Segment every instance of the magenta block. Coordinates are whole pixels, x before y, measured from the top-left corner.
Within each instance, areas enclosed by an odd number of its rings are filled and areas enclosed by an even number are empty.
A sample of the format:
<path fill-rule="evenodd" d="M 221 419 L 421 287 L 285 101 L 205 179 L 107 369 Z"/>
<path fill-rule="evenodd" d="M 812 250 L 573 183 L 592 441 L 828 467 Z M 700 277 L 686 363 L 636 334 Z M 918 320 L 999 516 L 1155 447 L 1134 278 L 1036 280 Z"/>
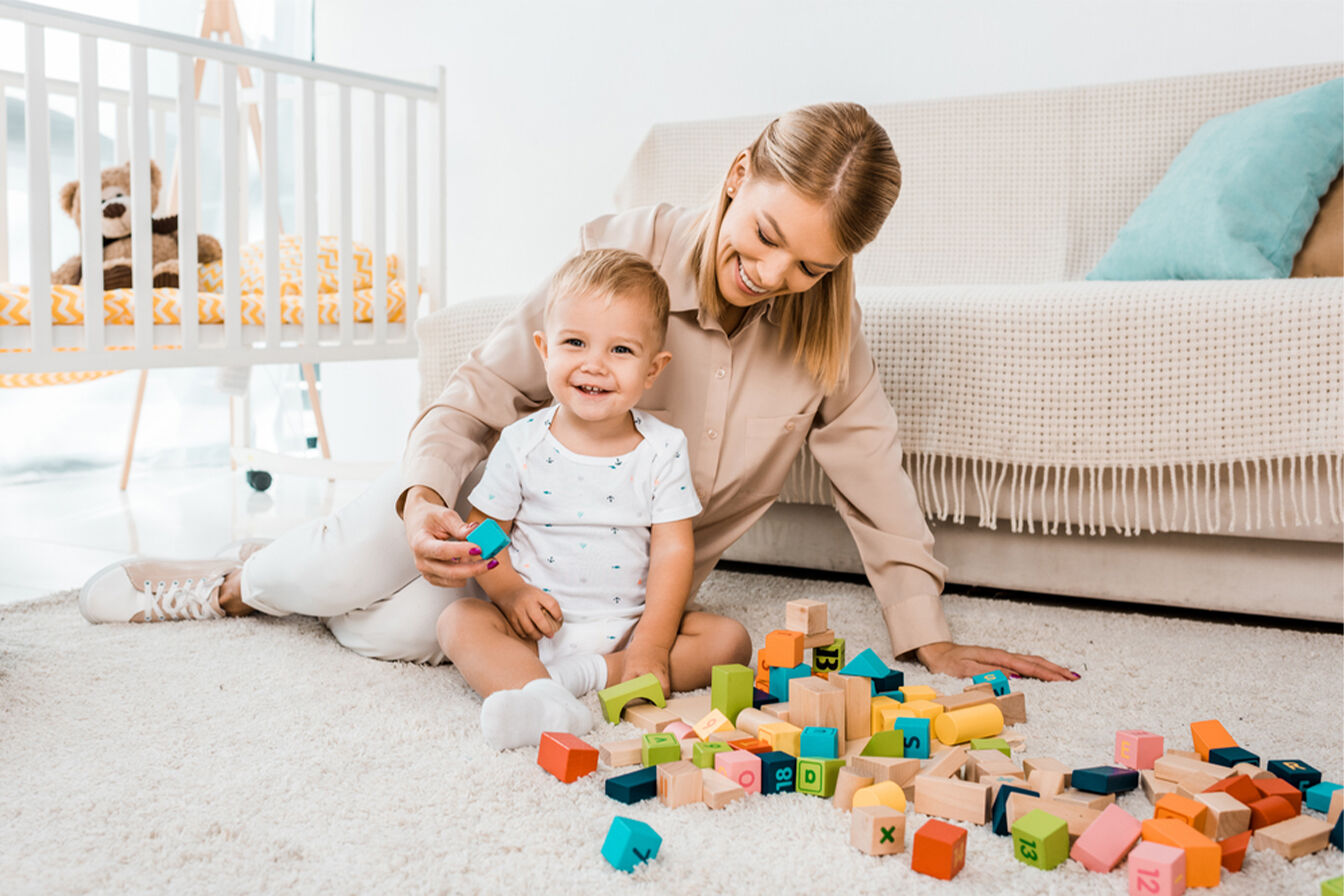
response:
<path fill-rule="evenodd" d="M 1133 896 L 1181 896 L 1186 890 L 1186 860 L 1184 850 L 1150 841 L 1143 841 L 1129 853 L 1128 862 L 1129 893 Z"/>
<path fill-rule="evenodd" d="M 743 750 L 734 750 L 730 752 L 719 753 L 715 757 L 715 769 L 743 788 L 748 793 L 761 793 L 761 760 L 759 755 Z"/>
<path fill-rule="evenodd" d="M 1152 769 L 1156 760 L 1164 754 L 1164 741 L 1162 736 L 1141 730 L 1123 730 L 1116 733 L 1115 760 L 1117 765 L 1136 770 Z"/>
<path fill-rule="evenodd" d="M 1076 841 L 1069 856 L 1091 871 L 1105 873 L 1114 869 L 1139 840 L 1141 831 L 1141 822 L 1116 804 L 1110 804 Z"/>

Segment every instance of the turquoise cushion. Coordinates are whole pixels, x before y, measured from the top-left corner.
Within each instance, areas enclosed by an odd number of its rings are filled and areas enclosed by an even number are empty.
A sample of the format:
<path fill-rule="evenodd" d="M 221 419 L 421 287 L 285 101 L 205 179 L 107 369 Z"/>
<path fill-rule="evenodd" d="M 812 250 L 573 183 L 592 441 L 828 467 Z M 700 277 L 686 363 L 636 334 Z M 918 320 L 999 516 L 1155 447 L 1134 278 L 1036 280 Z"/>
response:
<path fill-rule="evenodd" d="M 1157 185 L 1119 232 L 1116 241 L 1086 278 L 1090 280 L 1241 279 L 1286 277 L 1319 210 L 1319 200 L 1344 165 L 1344 82 L 1344 77 L 1244 108 L 1202 124 Z"/>

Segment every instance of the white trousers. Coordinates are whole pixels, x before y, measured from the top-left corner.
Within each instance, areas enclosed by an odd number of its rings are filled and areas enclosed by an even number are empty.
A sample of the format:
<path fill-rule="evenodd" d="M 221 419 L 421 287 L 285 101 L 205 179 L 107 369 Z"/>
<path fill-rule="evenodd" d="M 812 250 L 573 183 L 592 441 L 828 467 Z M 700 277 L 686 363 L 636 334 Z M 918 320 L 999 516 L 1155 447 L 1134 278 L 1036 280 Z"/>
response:
<path fill-rule="evenodd" d="M 401 488 L 400 471 L 395 467 L 373 482 L 363 494 L 332 514 L 294 529 L 250 556 L 244 564 L 241 577 L 242 601 L 257 610 L 275 616 L 302 614 L 321 618 L 341 645 L 370 658 L 437 664 L 446 660 L 436 638 L 436 621 L 446 606 L 459 598 L 481 595 L 474 582 L 463 588 L 443 588 L 430 584 L 420 576 L 394 504 Z"/>

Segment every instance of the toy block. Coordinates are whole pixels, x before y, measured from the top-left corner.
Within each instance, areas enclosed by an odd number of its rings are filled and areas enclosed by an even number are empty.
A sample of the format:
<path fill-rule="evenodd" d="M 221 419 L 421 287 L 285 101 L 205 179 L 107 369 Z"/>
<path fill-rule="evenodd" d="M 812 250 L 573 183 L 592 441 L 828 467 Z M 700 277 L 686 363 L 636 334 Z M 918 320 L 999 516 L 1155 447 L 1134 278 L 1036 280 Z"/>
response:
<path fill-rule="evenodd" d="M 794 667 L 769 667 L 770 683 L 769 690 L 771 694 L 777 697 L 782 701 L 788 699 L 791 704 L 791 683 L 795 680 L 811 678 L 811 667 L 806 664 L 799 664 Z"/>
<path fill-rule="evenodd" d="M 718 732 L 711 734 L 707 741 L 710 742 L 722 743 L 729 746 L 740 741 L 753 739 L 749 733 L 734 728 L 732 731 L 722 732 Z"/>
<path fill-rule="evenodd" d="M 1297 815 L 1292 806 L 1287 800 L 1280 796 L 1268 796 L 1247 804 L 1251 811 L 1251 820 L 1250 827 L 1252 831 L 1269 826 Z"/>
<path fill-rule="evenodd" d="M 770 751 L 758 755 L 761 765 L 761 779 L 760 793 L 767 795 L 777 793 L 795 792 L 796 767 L 797 761 L 795 757 L 779 751 Z"/>
<path fill-rule="evenodd" d="M 827 605 L 822 602 L 804 599 L 788 601 L 785 608 L 785 627 L 790 630 L 808 634 L 824 631 L 827 627 Z"/>
<path fill-rule="evenodd" d="M 657 796 L 657 766 L 652 766 L 609 778 L 604 783 L 604 790 L 608 797 L 626 804 L 631 804 Z"/>
<path fill-rule="evenodd" d="M 1002 732 L 1004 725 L 1003 715 L 997 706 L 992 703 L 985 704 L 938 714 L 933 720 L 934 735 L 941 741 L 949 746 L 968 742 L 974 739 L 995 737 Z M 905 708 L 909 710 L 910 704 Z"/>
<path fill-rule="evenodd" d="M 839 742 L 837 729 L 832 727 L 818 726 L 809 726 L 802 729 L 800 739 L 800 756 L 823 758 L 839 758 Z"/>
<path fill-rule="evenodd" d="M 1305 789 L 1304 801 L 1308 808 L 1324 814 L 1328 813 L 1333 795 L 1341 790 L 1341 785 L 1331 782 L 1319 782 Z"/>
<path fill-rule="evenodd" d="M 1035 797 L 1019 793 L 1009 795 L 1006 810 L 1006 816 L 1009 829 L 1016 820 L 1034 809 L 1040 809 L 1065 821 L 1068 826 L 1071 840 L 1080 836 L 1099 818 L 1102 810 L 1077 803 L 1050 797 Z"/>
<path fill-rule="evenodd" d="M 1261 757 L 1239 746 L 1209 749 L 1208 760 L 1211 764 L 1232 768 L 1240 764 L 1250 764 L 1258 766 Z"/>
<path fill-rule="evenodd" d="M 596 770 L 598 759 L 598 750 L 569 732 L 543 732 L 540 737 L 537 760 L 540 766 L 564 783 L 570 783 Z"/>
<path fill-rule="evenodd" d="M 844 760 L 808 757 L 800 757 L 797 761 L 797 768 L 795 780 L 795 787 L 798 792 L 820 797 L 828 798 L 834 795 L 839 770 L 845 765 Z"/>
<path fill-rule="evenodd" d="M 836 808 L 848 811 L 853 808 L 853 798 L 856 792 L 875 783 L 872 777 L 864 776 L 846 766 L 841 768 L 837 774 L 836 785 L 832 802 Z"/>
<path fill-rule="evenodd" d="M 633 819 L 617 816 L 613 820 L 601 850 L 603 857 L 614 867 L 621 871 L 632 872 L 637 865 L 650 861 L 656 857 L 661 844 L 661 838 L 652 827 L 644 822 Z"/>
<path fill-rule="evenodd" d="M 697 695 L 684 695 L 670 698 L 666 700 L 665 709 L 687 723 L 692 724 L 701 718 L 712 709 L 712 699 L 710 694 L 705 693 Z"/>
<path fill-rule="evenodd" d="M 1124 793 L 1134 790 L 1139 786 L 1139 776 L 1137 771 L 1113 766 L 1097 766 L 1073 771 L 1071 778 L 1072 786 L 1076 789 L 1099 794 Z"/>
<path fill-rule="evenodd" d="M 978 690 L 965 692 L 955 695 L 939 695 L 936 702 L 943 707 L 945 712 L 988 704 L 994 705 L 994 698 L 992 693 Z"/>
<path fill-rule="evenodd" d="M 904 739 L 903 732 L 896 730 L 890 731 L 879 731 L 869 738 L 860 752 L 860 756 L 876 756 L 896 758 L 904 758 Z"/>
<path fill-rule="evenodd" d="M 915 778 L 920 772 L 920 763 L 918 759 L 868 756 L 861 756 L 850 760 L 848 767 L 860 775 L 873 778 L 874 782 L 891 781 L 904 788 L 912 784 Z"/>
<path fill-rule="evenodd" d="M 1187 751 L 1174 749 L 1164 750 L 1164 755 L 1168 757 L 1188 759 L 1195 762 L 1202 761 L 1199 753 L 1193 750 Z"/>
<path fill-rule="evenodd" d="M 761 710 L 776 717 L 779 721 L 790 722 L 791 710 L 787 700 L 778 700 L 775 702 L 761 707 Z"/>
<path fill-rule="evenodd" d="M 867 737 L 873 733 L 871 722 L 871 680 L 865 677 L 850 675 L 842 675 L 832 680 L 842 688 L 844 695 L 845 729 L 844 734 L 847 741 Z"/>
<path fill-rule="evenodd" d="M 1053 796 L 1065 791 L 1065 776 L 1055 769 L 1038 769 L 1028 773 L 1025 780 L 1028 786 L 1044 796 Z"/>
<path fill-rule="evenodd" d="M 659 800 L 665 805 L 672 808 L 702 801 L 702 769 L 685 760 L 657 765 L 657 784 Z"/>
<path fill-rule="evenodd" d="M 691 728 L 695 736 L 701 740 L 707 739 L 710 734 L 733 730 L 735 726 L 721 710 L 715 708 L 695 724 Z"/>
<path fill-rule="evenodd" d="M 874 690 L 879 693 L 894 691 L 898 691 L 904 684 L 904 672 L 897 670 L 888 669 L 888 673 L 883 676 L 878 676 L 873 678 Z"/>
<path fill-rule="evenodd" d="M 799 727 L 820 726 L 831 727 L 841 730 L 845 730 L 845 699 L 843 687 L 811 676 L 792 679 L 789 684 L 790 722 Z"/>
<path fill-rule="evenodd" d="M 883 730 L 893 729 L 895 720 L 901 717 L 901 703 L 893 698 L 883 695 L 879 695 L 870 699 L 869 720 L 871 733 Z"/>
<path fill-rule="evenodd" d="M 973 824 L 983 824 L 989 819 L 990 805 L 990 789 L 987 785 L 953 778 L 929 776 L 922 774 L 915 778 L 915 811 L 928 815 L 969 822 Z"/>
<path fill-rule="evenodd" d="M 1157 777 L 1184 785 L 1192 791 L 1202 792 L 1218 781 L 1236 774 L 1233 770 L 1195 759 L 1191 759 L 1175 755 L 1171 751 L 1154 761 L 1153 770 Z"/>
<path fill-rule="evenodd" d="M 1114 760 L 1117 765 L 1137 770 L 1152 769 L 1154 761 L 1163 754 L 1164 740 L 1162 736 L 1143 730 L 1132 729 L 1119 731 L 1116 735 Z"/>
<path fill-rule="evenodd" d="M 1291 759 L 1287 760 L 1270 760 L 1265 767 L 1273 774 L 1304 792 L 1310 787 L 1320 783 L 1322 779 L 1322 773 L 1302 760 Z"/>
<path fill-rule="evenodd" d="M 495 520 L 487 518 L 476 525 L 468 535 L 467 540 L 480 548 L 480 559 L 484 561 L 492 558 L 510 544 L 510 540 Z"/>
<path fill-rule="evenodd" d="M 682 721 L 677 715 L 657 706 L 649 704 L 641 704 L 633 706 L 626 707 L 622 714 L 622 718 L 641 730 L 647 732 L 660 732 L 673 722 Z"/>
<path fill-rule="evenodd" d="M 903 741 L 903 756 L 917 758 L 930 758 L 931 739 L 931 724 L 928 719 L 909 717 L 900 717 L 893 720 L 893 729 L 901 734 Z"/>
<path fill-rule="evenodd" d="M 711 768 L 702 768 L 701 772 L 702 778 L 701 788 L 703 801 L 711 810 L 722 808 L 732 801 L 746 796 L 744 789 L 720 773 Z"/>
<path fill-rule="evenodd" d="M 757 662 L 753 684 L 755 689 L 763 692 L 770 693 L 770 677 L 771 667 L 766 661 L 766 655 L 764 649 L 757 650 Z"/>
<path fill-rule="evenodd" d="M 1300 815 L 1256 830 L 1253 836 L 1253 847 L 1257 850 L 1271 850 L 1290 860 L 1324 849 L 1328 845 L 1331 827 L 1328 823 L 1313 817 Z"/>
<path fill-rule="evenodd" d="M 760 652 L 760 656 L 766 664 L 772 667 L 793 668 L 802 663 L 804 652 L 803 644 L 804 634 L 796 631 L 784 630 L 774 630 L 766 634 L 764 647 Z"/>
<path fill-rule="evenodd" d="M 1052 757 L 1029 757 L 1022 759 L 1022 767 L 1029 780 L 1033 773 L 1039 771 L 1046 771 L 1058 773 L 1062 779 L 1063 787 L 1067 787 L 1071 784 L 1072 769 Z"/>
<path fill-rule="evenodd" d="M 912 839 L 911 868 L 916 872 L 944 880 L 951 880 L 964 867 L 967 835 L 967 830 L 935 819 L 930 819 L 916 831 Z"/>
<path fill-rule="evenodd" d="M 1344 875 L 1321 881 L 1321 896 L 1344 896 Z"/>
<path fill-rule="evenodd" d="M 892 781 L 884 781 L 870 784 L 861 788 L 853 794 L 852 805 L 856 807 L 875 805 L 884 805 L 895 810 L 903 812 L 907 809 L 907 800 L 902 787 Z"/>
<path fill-rule="evenodd" d="M 805 649 L 814 649 L 820 647 L 824 647 L 833 643 L 836 639 L 834 631 L 830 629 L 826 629 L 820 632 L 804 635 L 803 640 L 803 645 Z"/>
<path fill-rule="evenodd" d="M 843 675 L 865 677 L 871 679 L 883 678 L 891 672 L 876 652 L 870 648 L 866 648 L 846 663 L 838 672 Z"/>
<path fill-rule="evenodd" d="M 1025 704 L 1025 695 L 1021 692 L 1015 692 L 1007 695 L 996 697 L 994 701 L 1003 715 L 1006 725 L 1024 724 L 1027 720 L 1027 716 Z"/>
<path fill-rule="evenodd" d="M 1220 862 L 1224 870 L 1235 873 L 1241 871 L 1253 832 L 1247 830 L 1218 842 L 1221 852 Z"/>
<path fill-rule="evenodd" d="M 1201 802 L 1175 794 L 1167 794 L 1160 798 L 1154 806 L 1154 818 L 1174 818 L 1204 833 L 1208 814 L 1208 807 Z"/>
<path fill-rule="evenodd" d="M 1186 884 L 1191 887 L 1216 887 L 1221 880 L 1221 849 L 1218 844 L 1177 819 L 1153 819 L 1142 821 L 1142 839 L 1182 849 L 1186 857 Z"/>
<path fill-rule="evenodd" d="M 1326 811 L 1328 823 L 1334 824 L 1337 819 L 1344 815 L 1344 790 L 1336 790 L 1330 796 L 1330 800 L 1328 808 Z"/>
<path fill-rule="evenodd" d="M 812 662 L 813 674 L 824 679 L 829 679 L 830 673 L 838 673 L 845 662 L 845 638 L 835 638 L 829 645 L 813 647 Z"/>
<path fill-rule="evenodd" d="M 1240 774 L 1217 782 L 1205 789 L 1203 793 L 1225 792 L 1243 804 L 1248 805 L 1264 796 L 1255 785 L 1250 777 Z"/>
<path fill-rule="evenodd" d="M 1279 778 L 1274 777 L 1252 781 L 1253 785 L 1258 789 L 1263 797 L 1276 796 L 1281 796 L 1292 805 L 1294 814 L 1300 814 L 1303 798 L 1302 792 L 1290 783 Z"/>
<path fill-rule="evenodd" d="M 990 749 L 986 750 L 968 750 L 967 761 L 962 774 L 969 781 L 980 781 L 995 777 L 1011 777 L 1021 779 L 1025 784 L 1025 775 L 1014 763 L 998 750 Z"/>
<path fill-rule="evenodd" d="M 666 762 L 673 762 L 681 760 L 681 750 L 679 741 L 674 734 L 667 732 L 657 732 L 643 735 L 642 742 L 642 764 L 647 767 L 657 765 Z"/>
<path fill-rule="evenodd" d="M 1253 780 L 1259 780 L 1266 779 L 1274 775 L 1255 764 L 1251 763 L 1239 763 L 1232 768 L 1234 775 L 1246 775 Z"/>
<path fill-rule="evenodd" d="M 1006 732 L 1000 737 L 1009 747 L 1011 751 L 1020 753 L 1025 750 L 1026 744 L 1026 739 L 1024 735 L 1010 732 Z"/>
<path fill-rule="evenodd" d="M 965 746 L 957 746 L 946 751 L 929 761 L 922 771 L 922 775 L 932 777 L 951 777 L 959 774 L 968 757 L 969 752 Z"/>
<path fill-rule="evenodd" d="M 749 667 L 739 664 L 723 664 L 713 667 L 711 674 L 711 709 L 719 711 L 731 724 L 737 724 L 739 711 L 753 706 L 753 672 Z"/>
<path fill-rule="evenodd" d="M 1216 841 L 1221 841 L 1249 830 L 1251 818 L 1251 809 L 1226 792 L 1199 793 L 1194 798 L 1205 807 L 1207 811 L 1202 830 L 1205 835 Z"/>
<path fill-rule="evenodd" d="M 759 726 L 757 738 L 768 744 L 772 750 L 782 752 L 796 757 L 801 754 L 801 739 L 802 729 L 787 722 L 776 721 Z"/>
<path fill-rule="evenodd" d="M 1011 828 L 1014 845 L 1014 855 L 1019 861 L 1046 870 L 1051 870 L 1065 861 L 1069 854 L 1069 843 L 1068 828 L 1065 821 L 1039 809 L 1035 809 L 1018 819 Z"/>
<path fill-rule="evenodd" d="M 769 693 L 768 688 L 768 674 L 765 683 L 765 689 L 758 686 L 753 688 L 752 697 L 752 708 L 759 710 L 769 704 L 780 703 L 780 699 Z"/>
<path fill-rule="evenodd" d="M 1008 800 L 1015 792 L 1031 796 L 1040 796 L 1036 792 L 1024 787 L 1008 784 L 1001 787 L 992 796 L 990 825 L 994 833 L 1000 836 L 1009 836 L 1011 833 L 1007 817 L 1007 808 Z"/>
<path fill-rule="evenodd" d="M 850 843 L 864 854 L 876 856 L 892 855 L 903 852 L 905 847 L 905 814 L 880 804 L 860 807 L 854 811 L 851 821 Z"/>
<path fill-rule="evenodd" d="M 742 788 L 747 793 L 761 793 L 761 760 L 757 754 L 739 750 L 734 750 L 726 753 L 720 753 L 715 756 L 715 770 L 722 774 Z"/>
<path fill-rule="evenodd" d="M 1331 827 L 1329 837 L 1329 841 L 1337 850 L 1344 851 L 1344 815 L 1337 815 L 1333 823 L 1327 822 Z"/>
<path fill-rule="evenodd" d="M 674 735 L 678 741 L 683 741 L 689 739 L 700 739 L 696 734 L 692 726 L 683 721 L 679 720 L 669 724 L 663 729 L 663 733 L 668 733 Z"/>
<path fill-rule="evenodd" d="M 911 685 L 898 688 L 905 698 L 906 703 L 917 701 L 934 701 L 937 696 L 937 692 L 931 687 L 923 685 Z"/>
<path fill-rule="evenodd" d="M 1002 670 L 993 670 L 993 671 L 972 676 L 972 683 L 987 683 L 991 685 L 994 696 L 1002 696 L 1008 694 L 1011 690 L 1008 677 Z"/>
<path fill-rule="evenodd" d="M 1061 801 L 1075 803 L 1101 811 L 1108 806 L 1116 802 L 1116 794 L 1095 794 L 1068 788 L 1050 798 Z"/>
<path fill-rule="evenodd" d="M 694 755 L 694 745 L 702 742 L 693 737 L 680 740 L 680 744 L 681 760 L 690 761 Z"/>
<path fill-rule="evenodd" d="M 1113 804 L 1106 807 L 1094 822 L 1080 835 L 1070 851 L 1070 857 L 1077 861 L 1090 871 L 1105 873 L 1112 871 L 1139 841 L 1141 833 L 1141 822 L 1118 805 Z"/>
<path fill-rule="evenodd" d="M 1209 761 L 1209 751 L 1215 748 L 1238 747 L 1236 742 L 1219 721 L 1211 719 L 1190 723 L 1190 730 L 1195 749 L 1202 761 Z"/>
<path fill-rule="evenodd" d="M 714 769 L 716 758 L 718 754 L 731 751 L 731 747 L 727 744 L 718 742 L 700 742 L 693 745 L 691 762 L 696 766 L 703 769 Z"/>
<path fill-rule="evenodd" d="M 1130 896 L 1181 896 L 1186 890 L 1186 855 L 1181 849 L 1150 841 L 1144 841 L 1135 846 L 1128 856 L 1128 879 Z"/>
<path fill-rule="evenodd" d="M 994 750 L 1006 757 L 1011 757 L 1011 750 L 1007 741 L 1000 737 L 992 737 L 988 738 L 974 738 L 970 743 L 971 751 L 982 750 Z"/>
<path fill-rule="evenodd" d="M 642 764 L 642 738 L 634 738 L 602 744 L 598 750 L 600 762 L 612 768 L 617 768 Z"/>
<path fill-rule="evenodd" d="M 943 707 L 934 701 L 920 700 L 908 700 L 900 706 L 899 715 L 905 717 L 927 718 L 932 721 L 943 714 Z"/>
<path fill-rule="evenodd" d="M 983 783 L 990 787 L 991 797 L 991 807 L 996 799 L 999 792 L 1005 786 L 1009 787 L 1026 788 L 1026 782 L 1022 777 L 1014 775 L 997 775 L 987 777 L 983 776 L 979 779 L 979 783 Z"/>
<path fill-rule="evenodd" d="M 732 741 L 729 746 L 736 750 L 756 754 L 772 750 L 770 744 L 758 738 L 752 738 L 748 737 Z"/>
<path fill-rule="evenodd" d="M 779 719 L 774 715 L 759 709 L 749 708 L 744 708 L 739 713 L 737 718 L 736 727 L 752 736 L 759 736 L 759 730 L 762 725 L 779 723 Z"/>

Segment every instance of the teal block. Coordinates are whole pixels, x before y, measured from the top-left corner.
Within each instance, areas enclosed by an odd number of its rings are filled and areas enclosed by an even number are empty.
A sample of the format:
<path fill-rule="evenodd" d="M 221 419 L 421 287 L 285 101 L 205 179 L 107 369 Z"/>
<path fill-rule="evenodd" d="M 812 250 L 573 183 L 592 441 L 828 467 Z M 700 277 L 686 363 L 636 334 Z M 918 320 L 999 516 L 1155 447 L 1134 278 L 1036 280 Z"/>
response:
<path fill-rule="evenodd" d="M 895 720 L 894 729 L 902 734 L 904 757 L 925 759 L 930 758 L 931 740 L 930 720 L 926 718 L 914 718 L 902 717 Z"/>
<path fill-rule="evenodd" d="M 1309 787 L 1305 794 L 1305 801 L 1308 808 L 1323 813 L 1327 813 L 1333 792 L 1341 789 L 1341 785 L 1330 782 L 1322 782 Z"/>
<path fill-rule="evenodd" d="M 662 838 L 649 824 L 638 820 L 620 816 L 616 816 L 613 820 L 601 850 L 603 857 L 614 867 L 621 871 L 630 872 L 638 865 L 651 860 L 657 856 Z"/>
<path fill-rule="evenodd" d="M 482 560 L 492 558 L 507 546 L 511 541 L 494 520 L 487 518 L 478 524 L 468 535 L 467 540 L 480 548 Z"/>
<path fill-rule="evenodd" d="M 647 767 L 666 762 L 674 762 L 680 760 L 681 756 L 680 744 L 675 735 L 669 732 L 645 733 L 642 738 L 641 755 L 643 765 Z"/>
<path fill-rule="evenodd" d="M 898 702 L 902 703 L 906 702 L 903 692 L 896 690 L 890 691 L 879 691 L 873 696 L 883 696 L 888 697 Z"/>
<path fill-rule="evenodd" d="M 830 645 L 815 647 L 812 651 L 812 669 L 814 674 L 838 672 L 845 663 L 845 640 L 837 637 Z"/>
<path fill-rule="evenodd" d="M 1006 674 L 1001 670 L 994 670 L 990 672 L 977 674 L 972 677 L 973 683 L 988 682 L 992 684 L 993 692 L 996 696 L 1003 696 L 1010 692 L 1009 680 Z"/>
<path fill-rule="evenodd" d="M 838 758 L 839 754 L 838 741 L 838 729 L 832 727 L 808 726 L 802 729 L 800 737 L 799 755 L 807 757 L 830 758 Z"/>
<path fill-rule="evenodd" d="M 801 663 L 794 667 L 770 667 L 770 694 L 782 701 L 787 701 L 789 697 L 789 682 L 796 678 L 802 678 L 811 676 L 812 670 L 810 665 L 806 663 Z"/>
<path fill-rule="evenodd" d="M 875 651 L 867 647 L 847 663 L 839 670 L 840 674 L 861 676 L 875 679 L 887 676 L 891 672 Z"/>
<path fill-rule="evenodd" d="M 753 706 L 754 683 L 755 673 L 749 667 L 739 664 L 726 664 L 713 666 L 711 685 L 711 708 L 720 710 L 729 721 L 735 724 L 740 710 Z"/>

